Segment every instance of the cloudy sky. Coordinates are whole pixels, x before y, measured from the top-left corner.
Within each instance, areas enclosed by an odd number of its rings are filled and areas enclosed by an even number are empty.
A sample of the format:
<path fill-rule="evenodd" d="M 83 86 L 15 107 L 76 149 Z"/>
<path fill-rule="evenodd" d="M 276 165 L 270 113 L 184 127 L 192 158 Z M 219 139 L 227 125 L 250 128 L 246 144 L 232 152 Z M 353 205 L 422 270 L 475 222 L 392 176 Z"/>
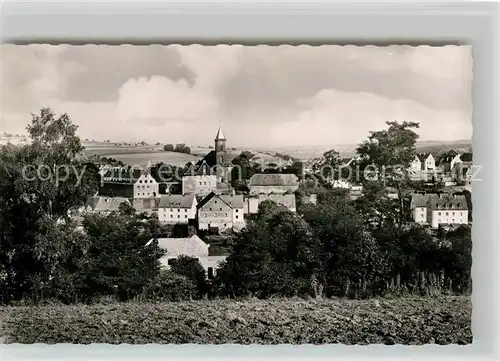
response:
<path fill-rule="evenodd" d="M 409 120 L 421 123 L 419 133 L 422 140 L 447 140 L 470 139 L 472 135 L 471 112 L 472 55 L 470 47 L 412 47 L 400 46 L 382 47 L 328 46 L 314 47 L 304 46 L 254 47 L 232 46 L 96 46 L 2 45 L 1 99 L 2 132 L 22 132 L 31 118 L 30 114 L 48 105 L 57 113 L 67 113 L 79 127 L 80 137 L 99 140 L 140 141 L 168 143 L 211 144 L 218 126 L 222 121 L 229 146 L 288 146 L 350 144 L 364 139 L 370 130 L 382 129 L 387 120 Z"/>

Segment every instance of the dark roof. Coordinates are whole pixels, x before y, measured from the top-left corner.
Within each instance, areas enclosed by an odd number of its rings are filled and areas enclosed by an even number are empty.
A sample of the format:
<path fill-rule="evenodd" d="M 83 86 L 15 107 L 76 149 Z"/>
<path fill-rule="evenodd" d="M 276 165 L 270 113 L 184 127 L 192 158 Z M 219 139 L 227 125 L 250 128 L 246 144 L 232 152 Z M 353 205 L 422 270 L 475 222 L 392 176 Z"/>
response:
<path fill-rule="evenodd" d="M 243 195 L 217 195 L 216 193 L 212 192 L 209 194 L 198 203 L 197 207 L 198 209 L 202 207 L 210 200 L 215 197 L 216 197 L 225 203 L 230 207 L 234 209 L 235 208 L 236 208 L 240 209 L 244 207 L 244 202 Z"/>
<path fill-rule="evenodd" d="M 423 162 L 427 159 L 430 154 L 431 156 L 431 153 L 420 153 L 418 154 L 417 155 L 418 159 L 422 162 Z"/>
<path fill-rule="evenodd" d="M 427 207 L 433 209 L 455 209 L 464 210 L 468 209 L 467 201 L 464 195 L 438 194 L 432 193 L 434 194 L 413 194 L 412 199 L 412 207 Z"/>
<path fill-rule="evenodd" d="M 464 195 L 459 195 L 441 194 L 438 198 L 434 198 L 431 203 L 431 207 L 434 209 L 456 209 L 460 210 L 464 209 L 468 209 L 467 201 Z"/>
<path fill-rule="evenodd" d="M 144 173 L 139 169 L 128 168 L 122 167 L 114 167 L 106 170 L 102 176 L 104 181 L 112 182 L 129 183 L 135 183 L 140 177 Z"/>
<path fill-rule="evenodd" d="M 460 159 L 464 162 L 472 162 L 473 160 L 473 154 L 469 152 L 465 153 L 463 153 L 460 157 Z"/>
<path fill-rule="evenodd" d="M 194 194 L 188 194 L 186 195 L 162 195 L 159 202 L 158 207 L 159 208 L 191 208 L 192 205 L 195 198 Z"/>
<path fill-rule="evenodd" d="M 183 174 L 187 176 L 192 175 L 200 175 L 211 174 L 212 170 L 212 167 L 216 166 L 217 162 L 216 161 L 216 154 L 215 150 L 212 150 L 196 163 L 194 165 L 190 164 L 186 171 Z"/>
<path fill-rule="evenodd" d="M 294 174 L 255 174 L 250 178 L 249 186 L 298 186 L 299 182 L 298 177 Z"/>

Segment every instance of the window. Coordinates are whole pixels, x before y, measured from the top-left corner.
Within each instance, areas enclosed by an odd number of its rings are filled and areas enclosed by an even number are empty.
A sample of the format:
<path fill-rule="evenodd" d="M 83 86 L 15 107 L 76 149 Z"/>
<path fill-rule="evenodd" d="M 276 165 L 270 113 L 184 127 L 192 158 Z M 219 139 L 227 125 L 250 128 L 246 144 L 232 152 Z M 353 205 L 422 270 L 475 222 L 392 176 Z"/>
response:
<path fill-rule="evenodd" d="M 212 211 L 212 208 L 208 209 L 211 211 Z"/>
<path fill-rule="evenodd" d="M 455 223 L 455 221 L 456 220 L 452 219 L 452 223 Z"/>
<path fill-rule="evenodd" d="M 214 202 L 215 203 L 217 203 L 216 199 Z"/>
<path fill-rule="evenodd" d="M 240 210 L 236 209 L 236 213 L 237 212 Z"/>
<path fill-rule="evenodd" d="M 226 218 L 228 214 L 226 212 L 225 214 Z"/>
<path fill-rule="evenodd" d="M 170 217 L 173 218 L 173 215 L 171 213 Z"/>
<path fill-rule="evenodd" d="M 240 216 L 236 215 L 236 219 L 240 218 L 238 217 Z"/>
<path fill-rule="evenodd" d="M 208 267 L 207 272 L 208 279 L 212 279 L 214 278 L 214 274 L 213 267 Z"/>
<path fill-rule="evenodd" d="M 453 217 L 455 214 L 455 212 L 452 212 Z"/>
<path fill-rule="evenodd" d="M 438 223 L 441 223 L 441 219 L 438 219 Z"/>
<path fill-rule="evenodd" d="M 438 215 L 441 215 L 441 212 L 438 212 Z"/>
<path fill-rule="evenodd" d="M 139 180 L 139 183 L 142 183 L 142 180 Z"/>
<path fill-rule="evenodd" d="M 222 211 L 222 207 L 221 206 L 220 211 Z"/>
<path fill-rule="evenodd" d="M 150 183 L 153 183 L 153 180 L 150 180 Z"/>
<path fill-rule="evenodd" d="M 185 215 L 185 218 L 188 218 L 188 215 Z"/>
<path fill-rule="evenodd" d="M 177 209 L 177 212 L 180 212 L 180 209 Z"/>
<path fill-rule="evenodd" d="M 450 215 L 449 214 L 449 212 L 446 212 L 446 216 Z"/>
<path fill-rule="evenodd" d="M 186 213 L 187 211 L 187 209 L 183 209 L 185 210 Z"/>
<path fill-rule="evenodd" d="M 180 215 L 176 216 L 179 218 L 180 218 Z"/>

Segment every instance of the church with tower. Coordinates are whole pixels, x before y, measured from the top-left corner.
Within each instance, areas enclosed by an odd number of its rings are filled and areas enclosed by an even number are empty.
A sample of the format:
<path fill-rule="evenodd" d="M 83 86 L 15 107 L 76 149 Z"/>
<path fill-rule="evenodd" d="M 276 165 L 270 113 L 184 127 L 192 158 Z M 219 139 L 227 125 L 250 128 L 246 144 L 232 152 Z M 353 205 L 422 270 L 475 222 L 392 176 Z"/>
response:
<path fill-rule="evenodd" d="M 202 196 L 208 195 L 212 192 L 224 192 L 230 190 L 230 176 L 232 168 L 228 155 L 226 144 L 227 140 L 225 136 L 221 125 L 220 124 L 214 140 L 214 149 L 207 154 L 200 160 L 196 163 L 190 165 L 184 174 L 182 180 L 182 194 L 188 194 L 190 193 Z"/>

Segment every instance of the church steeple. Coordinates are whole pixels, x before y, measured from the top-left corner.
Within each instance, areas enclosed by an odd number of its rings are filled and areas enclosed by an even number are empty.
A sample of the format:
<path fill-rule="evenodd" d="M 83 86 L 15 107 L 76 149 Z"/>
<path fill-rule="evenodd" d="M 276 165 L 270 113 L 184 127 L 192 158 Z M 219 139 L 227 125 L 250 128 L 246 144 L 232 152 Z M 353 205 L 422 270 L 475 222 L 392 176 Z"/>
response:
<path fill-rule="evenodd" d="M 218 141 L 225 141 L 226 139 L 222 129 L 222 124 L 220 124 L 216 135 L 215 139 L 216 143 Z"/>
<path fill-rule="evenodd" d="M 216 164 L 220 166 L 224 166 L 228 164 L 227 158 L 226 143 L 226 139 L 222 129 L 222 124 L 220 124 L 214 141 L 215 142 Z"/>

